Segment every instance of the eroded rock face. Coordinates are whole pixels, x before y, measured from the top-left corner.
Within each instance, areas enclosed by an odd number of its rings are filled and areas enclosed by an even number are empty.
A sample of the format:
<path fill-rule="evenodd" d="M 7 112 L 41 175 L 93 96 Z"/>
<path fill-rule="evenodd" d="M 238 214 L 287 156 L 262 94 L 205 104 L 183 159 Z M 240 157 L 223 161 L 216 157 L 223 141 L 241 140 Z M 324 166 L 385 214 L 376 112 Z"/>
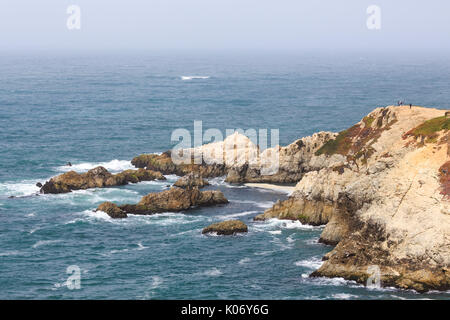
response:
<path fill-rule="evenodd" d="M 195 171 L 205 178 L 222 176 L 226 175 L 226 182 L 233 183 L 257 182 L 274 183 L 294 183 L 299 181 L 306 172 L 316 170 L 332 162 L 345 158 L 339 155 L 329 158 L 325 157 L 319 158 L 314 156 L 315 152 L 326 142 L 334 138 L 336 134 L 329 132 L 321 132 L 308 137 L 300 139 L 285 147 L 269 148 L 260 153 L 259 147 L 245 136 L 237 133 L 228 136 L 224 141 L 207 144 L 195 149 L 186 149 L 179 153 L 189 152 L 192 156 L 191 163 L 176 165 L 172 160 L 172 155 L 170 151 L 164 153 L 160 155 L 152 154 L 142 155 L 134 158 L 131 163 L 137 167 L 160 171 L 166 174 L 176 174 L 182 176 Z M 194 164 L 194 159 L 199 159 L 200 164 Z M 276 167 L 271 166 L 276 162 Z"/>
<path fill-rule="evenodd" d="M 98 206 L 97 211 L 102 211 L 108 214 L 111 218 L 116 219 L 118 219 L 127 218 L 127 214 L 116 205 L 114 203 L 108 202 L 104 202 Z"/>
<path fill-rule="evenodd" d="M 248 228 L 246 224 L 239 220 L 226 220 L 228 221 L 218 222 L 220 223 L 215 223 L 207 227 L 202 230 L 202 234 L 215 233 L 218 235 L 233 235 L 239 233 L 244 233 L 248 232 Z"/>
<path fill-rule="evenodd" d="M 55 177 L 54 177 L 45 183 L 40 190 L 41 193 L 48 194 L 54 194 L 71 192 L 73 190 L 80 190 L 92 188 L 99 188 L 123 185 L 130 183 L 136 183 L 142 181 L 163 180 L 167 179 L 159 172 L 144 169 L 132 170 L 127 170 L 117 174 L 111 174 L 108 170 L 100 166 L 83 173 L 78 173 L 74 171 L 70 171 Z"/>
<path fill-rule="evenodd" d="M 341 277 L 363 283 L 372 275 L 373 265 L 381 270 L 381 285 L 414 289 L 421 292 L 429 290 L 448 290 L 450 286 L 449 270 L 450 262 L 450 201 L 448 197 L 448 164 L 450 157 L 449 129 L 450 123 L 444 116 L 445 110 L 406 106 L 377 108 L 355 126 L 338 134 L 335 139 L 327 142 L 316 151 L 310 162 L 317 164 L 316 170 L 306 172 L 298 183 L 290 198 L 276 204 L 257 219 L 279 218 L 299 220 L 303 223 L 327 223 L 319 241 L 337 246 L 324 258 L 324 264 L 311 276 Z"/>
<path fill-rule="evenodd" d="M 142 198 L 140 202 L 136 204 L 127 204 L 119 206 L 120 209 L 128 213 L 148 215 L 157 213 L 168 212 L 175 212 L 185 210 L 195 206 L 209 206 L 229 203 L 221 191 L 200 191 L 197 187 L 191 188 L 186 188 L 172 187 L 171 189 L 160 192 L 150 193 Z"/>
<path fill-rule="evenodd" d="M 182 188 L 191 188 L 196 187 L 201 188 L 205 186 L 209 185 L 209 182 L 203 178 L 200 174 L 193 172 L 192 172 L 180 178 L 175 182 L 174 186 Z"/>
<path fill-rule="evenodd" d="M 266 210 L 263 214 L 258 215 L 253 219 L 256 221 L 262 221 L 273 218 L 292 220 L 298 220 L 302 223 L 316 226 L 328 223 L 335 209 L 335 205 L 331 202 L 317 201 L 299 198 L 293 198 L 293 197 L 284 201 L 278 201 L 273 207 Z"/>
<path fill-rule="evenodd" d="M 190 164 L 176 164 L 172 161 L 171 152 L 168 151 L 160 155 L 156 154 L 143 154 L 132 159 L 131 163 L 138 168 L 146 168 L 150 170 L 158 171 L 164 174 L 175 174 L 181 176 L 183 176 L 194 171 L 205 178 L 225 176 L 225 166 L 220 164 L 215 164 L 209 165 L 205 163 L 199 164 L 194 164 L 194 158 L 192 158 Z"/>

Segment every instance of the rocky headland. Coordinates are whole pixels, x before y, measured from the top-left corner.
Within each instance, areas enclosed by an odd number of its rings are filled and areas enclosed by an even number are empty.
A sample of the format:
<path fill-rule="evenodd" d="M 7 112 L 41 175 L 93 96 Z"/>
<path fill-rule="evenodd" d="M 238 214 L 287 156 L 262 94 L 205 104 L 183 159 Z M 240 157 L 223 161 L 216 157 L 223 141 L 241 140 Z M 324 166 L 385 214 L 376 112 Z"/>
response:
<path fill-rule="evenodd" d="M 134 158 L 131 163 L 139 169 L 112 175 L 103 168 L 96 168 L 84 174 L 69 172 L 51 179 L 40 190 L 44 193 L 59 193 L 86 188 L 119 185 L 151 179 L 162 179 L 164 173 L 183 176 L 171 189 L 144 196 L 139 203 L 120 205 L 105 203 L 97 208 L 115 218 L 123 218 L 130 214 L 153 214 L 162 212 L 187 210 L 193 207 L 228 203 L 221 191 L 199 191 L 207 182 L 203 178 L 225 176 L 228 183 L 256 183 L 297 184 L 287 200 L 279 201 L 263 213 L 255 217 L 255 222 L 274 218 L 295 220 L 312 225 L 326 225 L 318 241 L 335 247 L 323 259 L 323 265 L 310 275 L 314 277 L 339 277 L 364 283 L 373 275 L 374 265 L 379 272 L 382 285 L 419 291 L 450 290 L 450 111 L 412 106 L 391 106 L 375 109 L 355 125 L 338 133 L 320 132 L 297 140 L 285 147 L 278 146 L 261 151 L 247 136 L 236 133 L 221 141 L 182 151 L 195 151 L 203 157 L 199 163 L 192 157 L 189 164 L 174 164 L 170 151 L 160 154 L 145 154 Z M 213 225 L 203 231 L 229 234 L 237 222 Z M 266 173 L 273 155 L 277 154 L 278 170 L 270 174 Z"/>
<path fill-rule="evenodd" d="M 289 199 L 277 203 L 254 220 L 262 220 L 273 218 L 297 220 L 310 225 L 326 224 L 319 241 L 336 246 L 325 256 L 323 265 L 311 276 L 340 277 L 364 284 L 372 274 L 373 266 L 379 267 L 381 285 L 415 290 L 421 292 L 432 290 L 450 290 L 450 119 L 445 110 L 406 106 L 392 107 L 376 109 L 352 127 L 339 133 L 316 149 L 308 163 L 318 164 L 305 172 Z"/>

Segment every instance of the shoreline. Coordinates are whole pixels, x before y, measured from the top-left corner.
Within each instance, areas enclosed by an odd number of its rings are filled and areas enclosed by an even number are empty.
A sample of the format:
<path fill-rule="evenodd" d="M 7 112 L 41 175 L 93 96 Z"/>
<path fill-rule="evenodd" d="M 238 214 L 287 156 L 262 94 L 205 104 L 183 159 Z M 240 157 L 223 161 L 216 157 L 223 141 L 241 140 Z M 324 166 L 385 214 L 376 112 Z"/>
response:
<path fill-rule="evenodd" d="M 294 191 L 295 187 L 296 186 L 285 186 L 273 184 L 265 183 L 245 183 L 244 185 L 248 187 L 255 188 L 267 189 L 270 190 L 282 192 L 289 194 L 289 195 Z"/>

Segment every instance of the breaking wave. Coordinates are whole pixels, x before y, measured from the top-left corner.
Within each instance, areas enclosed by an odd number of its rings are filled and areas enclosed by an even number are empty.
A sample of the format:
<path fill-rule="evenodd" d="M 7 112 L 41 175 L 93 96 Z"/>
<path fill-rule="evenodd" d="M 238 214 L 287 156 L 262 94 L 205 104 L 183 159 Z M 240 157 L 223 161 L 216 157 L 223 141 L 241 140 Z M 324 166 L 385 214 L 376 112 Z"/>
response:
<path fill-rule="evenodd" d="M 211 77 L 209 76 L 181 76 L 181 78 L 180 76 L 181 80 L 187 80 L 202 79 L 208 79 Z"/>
<path fill-rule="evenodd" d="M 121 160 L 115 159 L 108 162 L 97 162 L 99 163 L 91 162 L 84 162 L 76 164 L 72 164 L 71 166 L 66 165 L 57 167 L 56 166 L 55 171 L 62 172 L 72 171 L 80 172 L 84 172 L 99 166 L 106 168 L 109 172 L 118 172 L 130 169 L 136 169 L 129 160 Z"/>

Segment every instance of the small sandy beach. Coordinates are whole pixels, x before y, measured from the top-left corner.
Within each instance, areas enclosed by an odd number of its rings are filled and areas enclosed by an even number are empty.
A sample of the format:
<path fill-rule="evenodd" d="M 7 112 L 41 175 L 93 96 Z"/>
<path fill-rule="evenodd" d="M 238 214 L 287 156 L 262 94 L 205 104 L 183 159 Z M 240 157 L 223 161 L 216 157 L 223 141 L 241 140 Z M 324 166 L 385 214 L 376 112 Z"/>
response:
<path fill-rule="evenodd" d="M 290 194 L 293 192 L 295 187 L 293 186 L 284 186 L 272 184 L 262 183 L 245 183 L 244 185 L 248 187 L 260 188 L 273 190 L 283 192 Z"/>

